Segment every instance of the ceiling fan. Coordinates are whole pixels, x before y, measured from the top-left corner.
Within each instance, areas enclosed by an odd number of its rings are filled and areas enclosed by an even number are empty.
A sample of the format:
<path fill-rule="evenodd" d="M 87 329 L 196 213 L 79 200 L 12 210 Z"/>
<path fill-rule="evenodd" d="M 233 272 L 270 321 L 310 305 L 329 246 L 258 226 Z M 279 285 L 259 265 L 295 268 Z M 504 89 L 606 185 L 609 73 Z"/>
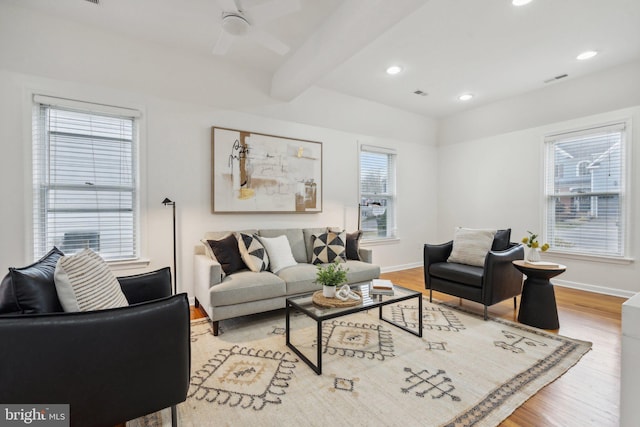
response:
<path fill-rule="evenodd" d="M 221 31 L 212 53 L 216 55 L 223 55 L 227 53 L 235 39 L 242 37 L 248 38 L 281 55 L 285 55 L 289 51 L 290 47 L 274 36 L 258 27 L 259 25 L 294 12 L 300 9 L 299 0 L 272 0 L 243 10 L 240 0 L 218 0 L 219 5 L 223 11 L 221 18 Z"/>

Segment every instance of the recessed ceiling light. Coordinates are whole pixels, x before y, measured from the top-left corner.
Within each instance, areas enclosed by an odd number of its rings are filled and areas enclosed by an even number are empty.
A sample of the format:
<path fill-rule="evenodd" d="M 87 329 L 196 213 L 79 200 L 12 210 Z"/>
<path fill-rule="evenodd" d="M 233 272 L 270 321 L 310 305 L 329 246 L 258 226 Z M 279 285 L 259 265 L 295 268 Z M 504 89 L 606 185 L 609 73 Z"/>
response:
<path fill-rule="evenodd" d="M 592 58 L 598 54 L 598 52 L 596 51 L 586 51 L 581 53 L 575 58 L 579 60 L 584 60 Z"/>
<path fill-rule="evenodd" d="M 386 69 L 387 74 L 392 75 L 396 75 L 400 73 L 403 70 L 402 67 L 395 65 L 391 66 Z"/>
<path fill-rule="evenodd" d="M 467 101 L 473 98 L 474 95 L 470 93 L 466 93 L 459 96 L 458 99 L 462 101 Z"/>
<path fill-rule="evenodd" d="M 533 0 L 512 0 L 512 4 L 515 6 L 522 6 L 527 4 L 531 2 Z"/>

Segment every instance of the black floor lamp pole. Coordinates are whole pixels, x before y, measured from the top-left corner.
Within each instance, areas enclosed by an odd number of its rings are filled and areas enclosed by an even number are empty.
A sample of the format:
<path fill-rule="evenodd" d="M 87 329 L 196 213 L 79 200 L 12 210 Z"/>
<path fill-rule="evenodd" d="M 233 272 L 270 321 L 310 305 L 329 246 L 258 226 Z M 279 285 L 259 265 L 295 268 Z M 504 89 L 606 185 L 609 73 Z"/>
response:
<path fill-rule="evenodd" d="M 173 272 L 174 276 L 173 283 L 173 294 L 175 295 L 177 291 L 177 272 L 176 249 L 176 203 L 168 198 L 166 198 L 161 202 L 166 206 L 171 205 L 173 209 Z"/>

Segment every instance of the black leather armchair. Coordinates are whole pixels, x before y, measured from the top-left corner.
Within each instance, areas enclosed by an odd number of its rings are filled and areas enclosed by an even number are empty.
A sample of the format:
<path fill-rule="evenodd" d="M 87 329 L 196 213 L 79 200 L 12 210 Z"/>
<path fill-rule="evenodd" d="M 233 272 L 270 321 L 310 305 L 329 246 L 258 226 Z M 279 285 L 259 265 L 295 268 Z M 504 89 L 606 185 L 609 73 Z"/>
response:
<path fill-rule="evenodd" d="M 524 258 L 524 247 L 520 244 L 507 242 L 505 250 L 492 250 L 487 253 L 483 267 L 447 262 L 453 247 L 453 240 L 443 244 L 424 244 L 424 272 L 425 288 L 429 290 L 430 302 L 434 290 L 483 304 L 484 308 L 484 320 L 488 319 L 488 307 L 509 298 L 514 298 L 514 310 L 516 307 L 516 296 L 521 294 L 523 275 L 512 264 L 513 260 Z M 494 247 L 498 246 L 494 240 Z"/>
<path fill-rule="evenodd" d="M 172 422 L 176 425 L 176 405 L 186 399 L 190 374 L 190 320 L 188 300 L 186 294 L 171 296 L 171 278 L 169 268 L 150 273 L 118 279 L 131 306 L 90 312 L 10 315 L 0 317 L 0 402 L 7 404 L 24 404 L 63 403 L 70 404 L 70 421 L 72 426 L 112 426 L 172 406 Z"/>

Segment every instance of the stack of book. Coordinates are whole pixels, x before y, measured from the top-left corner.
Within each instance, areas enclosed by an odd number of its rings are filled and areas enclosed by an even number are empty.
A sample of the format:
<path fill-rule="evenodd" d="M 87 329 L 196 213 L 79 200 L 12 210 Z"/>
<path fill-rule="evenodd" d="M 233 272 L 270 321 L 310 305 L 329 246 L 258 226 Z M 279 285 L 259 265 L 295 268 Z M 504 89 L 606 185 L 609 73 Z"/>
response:
<path fill-rule="evenodd" d="M 371 295 L 394 295 L 393 283 L 389 280 L 378 279 L 374 279 L 371 283 Z"/>

